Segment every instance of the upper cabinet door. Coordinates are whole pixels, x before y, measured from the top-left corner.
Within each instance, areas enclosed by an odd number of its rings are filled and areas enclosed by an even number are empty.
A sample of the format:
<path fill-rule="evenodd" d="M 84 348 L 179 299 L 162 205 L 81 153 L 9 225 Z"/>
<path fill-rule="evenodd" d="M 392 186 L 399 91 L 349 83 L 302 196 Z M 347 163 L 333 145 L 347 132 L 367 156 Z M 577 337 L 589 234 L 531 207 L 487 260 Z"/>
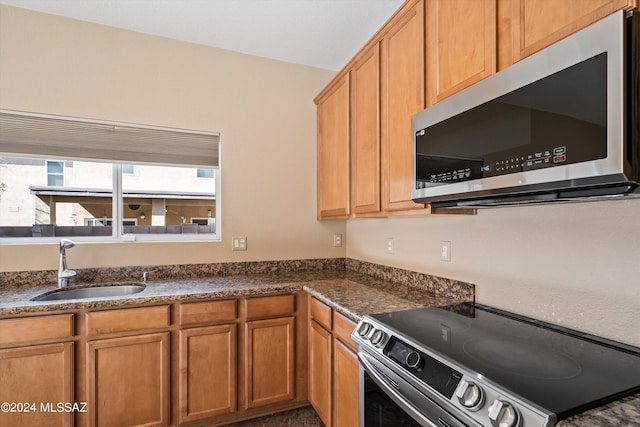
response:
<path fill-rule="evenodd" d="M 351 72 L 351 195 L 353 214 L 380 212 L 380 127 L 379 123 L 380 113 L 380 65 L 379 44 L 375 43 L 371 48 L 364 52 L 354 65 Z"/>
<path fill-rule="evenodd" d="M 381 103 L 382 192 L 383 211 L 391 211 L 424 208 L 424 205 L 412 203 L 411 197 L 411 116 L 424 108 L 424 4 L 421 0 L 408 3 L 389 25 L 389 29 L 384 34 L 382 39 L 381 66 Z"/>
<path fill-rule="evenodd" d="M 633 8 L 636 4 L 636 0 L 569 0 L 565 1 L 549 0 L 500 0 L 500 22 L 510 22 L 510 26 L 502 26 L 500 37 L 500 65 L 501 69 L 589 25 L 618 10 Z"/>
<path fill-rule="evenodd" d="M 426 0 L 426 20 L 427 106 L 431 105 L 476 82 L 496 72 L 497 30 L 497 13 L 496 0 Z"/>
<path fill-rule="evenodd" d="M 317 206 L 319 219 L 334 218 L 347 218 L 350 213 L 350 175 L 349 102 L 349 75 L 348 73 L 334 83 L 330 90 L 317 100 L 317 125 L 318 129 L 317 148 Z"/>

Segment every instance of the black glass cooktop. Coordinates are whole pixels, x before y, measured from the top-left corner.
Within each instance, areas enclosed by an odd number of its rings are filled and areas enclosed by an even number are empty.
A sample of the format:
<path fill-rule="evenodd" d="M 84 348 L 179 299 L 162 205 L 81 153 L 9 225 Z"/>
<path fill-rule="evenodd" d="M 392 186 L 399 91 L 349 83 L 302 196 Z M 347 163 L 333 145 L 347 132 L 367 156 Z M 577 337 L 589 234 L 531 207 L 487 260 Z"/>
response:
<path fill-rule="evenodd" d="M 622 348 L 598 339 L 479 305 L 460 304 L 443 308 L 423 308 L 370 316 L 400 332 L 398 338 L 407 337 L 457 365 L 478 373 L 512 393 L 556 414 L 559 420 L 580 412 L 640 391 L 640 350 L 626 346 Z"/>

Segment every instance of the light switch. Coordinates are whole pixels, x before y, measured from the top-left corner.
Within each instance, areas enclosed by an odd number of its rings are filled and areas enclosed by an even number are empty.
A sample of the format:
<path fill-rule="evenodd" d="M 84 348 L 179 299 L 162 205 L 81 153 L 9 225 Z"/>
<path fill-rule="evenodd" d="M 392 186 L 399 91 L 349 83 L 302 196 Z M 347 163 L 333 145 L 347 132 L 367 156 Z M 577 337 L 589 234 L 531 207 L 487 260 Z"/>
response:
<path fill-rule="evenodd" d="M 235 251 L 246 251 L 247 249 L 247 238 L 245 237 L 233 237 L 232 240 L 232 250 Z"/>
<path fill-rule="evenodd" d="M 441 241 L 441 261 L 451 262 L 451 242 L 449 241 Z"/>

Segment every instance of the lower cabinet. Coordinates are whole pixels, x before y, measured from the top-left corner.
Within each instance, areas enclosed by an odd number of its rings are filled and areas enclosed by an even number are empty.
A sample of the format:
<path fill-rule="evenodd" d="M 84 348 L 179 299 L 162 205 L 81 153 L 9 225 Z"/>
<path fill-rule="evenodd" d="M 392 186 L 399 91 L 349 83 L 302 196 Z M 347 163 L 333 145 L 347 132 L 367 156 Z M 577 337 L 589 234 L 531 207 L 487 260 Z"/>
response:
<path fill-rule="evenodd" d="M 294 315 L 296 311 L 296 296 L 291 294 L 254 297 L 244 299 L 244 315 L 246 319 L 244 339 L 244 401 L 247 409 L 259 408 L 272 404 L 286 403 L 293 400 L 295 396 L 296 368 L 296 324 Z"/>
<path fill-rule="evenodd" d="M 74 421 L 74 414 L 58 407 L 58 403 L 71 405 L 74 401 L 74 353 L 75 347 L 74 314 L 57 314 L 4 319 L 0 319 L 0 402 L 4 405 L 0 413 L 0 426 L 38 427 L 43 426 L 61 427 L 72 426 Z"/>
<path fill-rule="evenodd" d="M 354 427 L 358 425 L 358 362 L 356 354 L 339 340 L 334 338 L 333 365 L 333 397 L 334 401 L 333 412 L 333 427 Z"/>
<path fill-rule="evenodd" d="M 171 307 L 167 305 L 94 311 L 86 313 L 84 317 L 84 325 L 86 336 L 86 382 L 88 388 L 84 397 L 88 403 L 88 425 L 102 427 L 165 426 L 171 423 L 170 359 L 171 355 Z"/>
<path fill-rule="evenodd" d="M 180 303 L 177 307 L 179 326 L 179 352 L 174 353 L 178 361 L 173 363 L 180 373 L 172 377 L 178 381 L 178 417 L 174 417 L 174 422 L 180 425 L 222 425 L 249 418 L 304 405 L 307 398 L 306 389 L 306 364 L 301 365 L 300 361 L 306 353 L 306 332 L 303 336 L 305 346 L 301 347 L 297 337 L 300 332 L 296 316 L 306 314 L 306 296 L 301 292 L 296 294 L 283 294 L 210 301 Z M 297 303 L 298 299 L 305 301 L 303 305 Z M 304 387 L 304 393 L 300 393 L 300 387 Z"/>
<path fill-rule="evenodd" d="M 180 369 L 179 400 L 180 422 L 187 422 L 236 412 L 237 397 L 237 328 L 235 324 L 188 329 L 180 331 Z"/>
<path fill-rule="evenodd" d="M 332 391 L 331 386 L 332 382 L 331 369 L 332 341 L 331 333 L 323 328 L 319 323 L 312 319 L 309 326 L 309 400 L 326 427 L 331 425 L 332 405 Z"/>
<path fill-rule="evenodd" d="M 189 426 L 222 425 L 307 405 L 307 324 L 296 319 L 307 319 L 307 298 L 304 292 L 283 294 L 97 310 L 78 309 L 66 314 L 50 314 L 0 319 L 0 402 L 14 402 L 16 406 L 0 412 L 0 426 L 33 427 L 80 427 Z M 58 404 L 78 406 L 60 408 Z"/>
<path fill-rule="evenodd" d="M 356 324 L 327 305 L 314 298 L 310 298 L 309 345 L 309 400 L 326 427 L 352 427 L 358 425 L 358 363 L 356 353 L 356 344 L 351 340 L 350 335 Z"/>
<path fill-rule="evenodd" d="M 180 326 L 179 337 L 179 350 L 173 354 L 177 355 L 178 380 L 177 391 L 179 424 L 233 414 L 237 411 L 237 401 L 238 389 L 237 385 L 238 329 L 237 319 L 238 313 L 236 299 L 180 303 L 177 308 Z"/>
<path fill-rule="evenodd" d="M 90 425 L 103 427 L 148 426 L 162 426 L 170 424 L 170 390 L 169 375 L 170 341 L 169 332 L 158 333 L 100 340 L 88 342 L 88 368 Z"/>
<path fill-rule="evenodd" d="M 245 342 L 246 390 L 246 400 L 248 409 L 286 401 L 294 399 L 295 366 L 295 321 L 293 317 L 281 318 L 247 322 Z"/>
<path fill-rule="evenodd" d="M 0 426 L 11 426 L 32 427 L 49 426 L 53 427 L 73 425 L 73 412 L 58 412 L 58 403 L 73 403 L 73 343 L 69 342 L 15 348 L 0 350 L 0 402 L 9 406 L 0 411 Z"/>

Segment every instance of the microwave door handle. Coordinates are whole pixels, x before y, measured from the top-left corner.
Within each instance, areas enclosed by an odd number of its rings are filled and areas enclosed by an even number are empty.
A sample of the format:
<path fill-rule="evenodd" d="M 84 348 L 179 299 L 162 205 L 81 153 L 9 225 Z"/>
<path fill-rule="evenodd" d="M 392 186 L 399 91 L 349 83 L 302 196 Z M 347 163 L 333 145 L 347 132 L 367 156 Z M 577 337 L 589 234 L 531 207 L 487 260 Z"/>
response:
<path fill-rule="evenodd" d="M 387 382 L 378 372 L 376 368 L 366 359 L 370 358 L 362 353 L 358 353 L 358 358 L 363 368 L 374 381 L 399 407 L 410 415 L 424 426 L 433 427 L 441 427 L 426 417 L 405 398 L 392 387 Z"/>

